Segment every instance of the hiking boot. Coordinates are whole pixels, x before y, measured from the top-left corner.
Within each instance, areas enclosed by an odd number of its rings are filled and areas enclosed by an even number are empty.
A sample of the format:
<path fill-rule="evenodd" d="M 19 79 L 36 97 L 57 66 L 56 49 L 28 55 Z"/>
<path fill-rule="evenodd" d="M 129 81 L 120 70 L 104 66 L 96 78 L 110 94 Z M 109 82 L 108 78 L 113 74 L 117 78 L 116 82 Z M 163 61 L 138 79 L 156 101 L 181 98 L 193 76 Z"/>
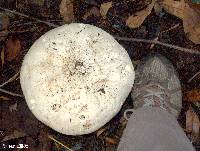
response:
<path fill-rule="evenodd" d="M 175 70 L 172 64 L 164 57 L 158 54 L 153 56 L 152 55 L 148 57 L 141 61 L 137 67 L 136 72 L 136 77 L 131 96 L 132 96 L 134 107 L 136 108 L 145 107 L 143 106 L 159 107 L 167 111 L 172 114 L 177 118 L 181 110 L 182 104 L 182 98 L 181 87 L 179 79 Z"/>

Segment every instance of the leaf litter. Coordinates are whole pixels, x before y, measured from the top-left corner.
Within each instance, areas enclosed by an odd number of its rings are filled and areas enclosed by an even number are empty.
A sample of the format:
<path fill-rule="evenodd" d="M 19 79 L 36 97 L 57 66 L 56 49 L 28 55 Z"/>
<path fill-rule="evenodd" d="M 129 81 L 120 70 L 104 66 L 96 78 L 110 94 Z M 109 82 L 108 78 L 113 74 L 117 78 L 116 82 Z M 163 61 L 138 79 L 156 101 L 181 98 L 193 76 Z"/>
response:
<path fill-rule="evenodd" d="M 200 44 L 200 13 L 195 9 L 191 8 L 189 4 L 183 0 L 178 1 L 174 0 L 162 0 L 160 1 L 156 0 L 152 0 L 152 2 L 144 9 L 130 16 L 129 17 L 126 21 L 126 25 L 131 28 L 136 28 L 140 26 L 151 12 L 153 9 L 153 7 L 157 15 L 158 14 L 163 10 L 161 9 L 163 9 L 169 13 L 181 19 L 182 19 L 185 33 L 190 40 L 196 44 Z"/>
<path fill-rule="evenodd" d="M 169 13 L 178 17 L 183 20 L 184 16 L 182 12 L 176 12 L 183 3 L 177 4 L 177 8 L 173 8 L 171 3 L 175 1 L 168 1 L 170 2 L 162 1 L 153 1 L 143 10 L 137 11 L 135 14 L 129 14 L 133 17 L 129 20 L 130 22 L 131 28 L 137 28 L 131 31 L 127 28 L 124 33 L 123 30 L 118 29 L 118 31 L 114 30 L 106 20 L 108 13 L 116 5 L 113 5 L 113 1 L 105 2 L 100 3 L 96 1 L 94 2 L 86 2 L 82 1 L 79 7 L 73 1 L 62 0 L 62 3 L 57 4 L 57 8 L 60 12 L 60 16 L 65 23 L 69 23 L 77 21 L 80 21 L 76 18 L 80 18 L 87 22 L 87 19 L 93 16 L 97 16 L 101 15 L 103 17 L 99 19 L 96 24 L 98 26 L 104 28 L 113 34 L 120 34 L 119 31 L 126 36 L 134 35 L 137 31 L 140 26 L 144 26 L 143 23 L 150 16 L 153 9 L 157 11 L 157 15 L 162 12 L 162 8 Z M 47 136 L 55 136 L 55 138 L 59 138 L 60 142 L 67 145 L 72 146 L 80 142 L 80 148 L 77 150 L 90 150 L 92 146 L 97 146 L 95 151 L 99 151 L 113 145 L 116 147 L 118 143 L 119 139 L 118 135 L 120 136 L 127 122 L 123 120 L 122 114 L 124 109 L 126 109 L 130 107 L 127 102 L 126 102 L 121 111 L 106 127 L 104 127 L 97 132 L 88 136 L 82 136 L 76 137 L 70 136 L 66 137 L 62 135 L 52 131 L 47 128 L 42 124 L 40 124 L 36 127 L 38 127 L 37 132 L 46 129 L 40 137 L 36 137 L 32 131 L 31 135 L 32 139 L 26 142 L 33 143 L 37 140 L 41 143 L 47 144 L 51 141 L 50 146 L 46 145 L 40 150 L 49 150 L 52 146 L 52 141 Z M 2 63 L 6 66 L 9 62 L 16 61 L 20 64 L 20 57 L 23 50 L 22 45 L 21 39 L 19 39 L 15 36 L 9 35 L 8 39 L 5 43 L 5 53 L 3 57 L 6 60 Z M 190 109 L 186 115 L 186 129 L 191 135 L 194 141 L 199 133 L 198 126 L 198 117 L 196 113 L 196 117 Z M 190 15 L 185 15 L 189 18 L 192 19 L 185 22 L 184 25 L 184 30 L 189 39 L 193 41 L 194 43 L 198 42 L 198 35 L 195 33 L 198 33 L 198 25 L 193 25 L 195 24 L 193 20 Z M 125 43 L 121 42 L 126 48 L 132 59 L 136 60 L 140 60 L 141 56 L 146 54 L 145 50 L 150 47 L 147 45 L 140 45 L 140 54 L 135 53 L 135 49 L 138 49 L 138 46 Z M 20 105 L 16 107 L 16 105 L 12 103 L 13 97 L 7 95 L 1 95 L 0 99 L 3 103 L 8 102 L 9 106 L 13 104 L 12 113 L 20 112 Z M 176 52 L 171 52 L 165 51 L 164 54 L 176 61 L 172 62 L 175 64 L 180 60 L 173 58 L 178 56 Z M 198 12 L 195 5 L 187 4 L 191 9 L 186 10 L 190 12 L 193 11 Z M 58 26 L 54 24 L 49 24 L 48 19 L 44 22 L 39 19 L 40 23 L 44 23 L 45 25 L 50 25 L 50 27 L 55 27 Z M 185 75 L 182 71 L 182 69 L 178 69 L 181 74 L 182 79 L 187 79 L 190 77 L 185 78 Z M 81 17 L 76 16 L 77 12 L 80 11 L 84 10 Z M 195 65 L 186 73 L 190 72 L 195 73 Z M 34 37 L 39 37 L 41 33 L 33 33 Z M 199 96 L 195 93 L 193 97 L 190 97 L 190 101 L 191 100 Z M 27 123 L 32 124 L 35 122 L 27 119 Z M 155 51 L 157 48 L 157 46 L 153 46 L 151 51 Z M 20 37 L 26 36 L 31 37 L 32 35 L 27 35 L 23 33 Z M 8 83 L 8 88 L 13 86 L 12 82 Z M 32 13 L 28 16 L 35 18 L 36 17 Z M 178 54 L 189 58 L 190 56 L 183 54 Z M 10 134 L 17 137 L 15 139 L 22 138 L 14 134 Z M 135 54 L 130 53 L 128 49 L 131 49 Z M 190 32 L 196 34 L 196 36 L 191 36 Z M 198 89 L 198 85 L 197 88 L 192 87 L 192 91 Z M 122 127 L 115 132 L 117 126 Z M 31 137 L 29 136 L 25 136 L 27 141 Z M 189 43 L 189 48 L 195 46 Z M 189 67 L 185 61 L 186 67 L 185 65 L 184 69 Z M 15 68 L 15 74 L 20 68 Z M 50 30 L 46 26 L 43 30 Z M 191 27 L 187 27 L 190 22 L 192 25 Z M 181 38 L 176 40 L 182 43 Z M 30 131 L 30 128 L 26 128 L 25 127 L 26 131 Z M 179 31 L 176 27 L 173 31 Z M 165 3 L 165 8 L 161 2 Z M 136 13 L 138 15 L 142 17 L 136 17 Z M 27 50 L 29 48 L 29 44 L 26 47 Z M 19 88 L 19 85 L 14 85 L 14 86 Z M 19 101 L 17 97 L 13 98 Z M 168 31 L 164 33 L 164 34 L 168 34 Z M 6 81 L 5 78 L 2 80 L 2 81 Z M 37 26 L 44 26 L 39 24 Z M 22 131 L 15 128 L 20 132 Z M 58 143 L 54 143 L 57 145 L 59 146 Z M 149 29 L 146 29 L 148 33 Z M 43 137 L 46 140 L 42 140 Z M 63 148 L 57 148 L 61 150 Z M 77 9 L 80 7 L 82 9 Z M 29 22 L 31 20 L 26 20 Z M 186 95 L 184 99 L 186 100 Z M 79 140 L 77 142 L 74 140 Z M 171 9 L 168 8 L 172 7 Z"/>

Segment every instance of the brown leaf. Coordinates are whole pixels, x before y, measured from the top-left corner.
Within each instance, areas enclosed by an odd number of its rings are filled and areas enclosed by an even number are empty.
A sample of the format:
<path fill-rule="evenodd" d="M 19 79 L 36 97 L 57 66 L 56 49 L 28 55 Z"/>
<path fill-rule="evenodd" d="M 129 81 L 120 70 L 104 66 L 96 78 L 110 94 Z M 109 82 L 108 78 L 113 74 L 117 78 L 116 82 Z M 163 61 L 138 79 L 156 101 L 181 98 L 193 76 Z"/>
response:
<path fill-rule="evenodd" d="M 21 47 L 21 43 L 19 39 L 16 39 L 12 37 L 10 37 L 7 42 L 6 45 L 6 51 L 5 56 L 6 54 L 5 60 L 7 61 L 11 61 L 15 59 L 19 59 L 18 58 L 20 54 Z"/>
<path fill-rule="evenodd" d="M 183 22 L 184 30 L 190 40 L 196 44 L 200 44 L 200 14 L 190 7 L 189 4 L 186 3 L 186 5 L 184 11 L 184 15 Z"/>
<path fill-rule="evenodd" d="M 189 5 L 189 6 L 200 14 L 200 2 L 199 4 L 195 3 L 194 3 L 190 0 L 186 0 L 186 1 Z"/>
<path fill-rule="evenodd" d="M 185 95 L 186 95 L 186 97 L 187 101 L 191 102 L 195 102 L 200 101 L 200 89 L 193 89 L 195 90 L 187 91 Z"/>
<path fill-rule="evenodd" d="M 5 31 L 1 31 L 0 34 L 0 41 L 3 41 L 7 38 L 8 34 L 8 30 L 3 30 Z"/>
<path fill-rule="evenodd" d="M 45 0 L 32 0 L 29 2 L 35 5 L 42 6 L 43 6 L 45 2 Z"/>
<path fill-rule="evenodd" d="M 10 105 L 9 108 L 10 112 L 13 112 L 19 110 L 17 109 L 18 105 L 17 103 Z"/>
<path fill-rule="evenodd" d="M 15 131 L 10 135 L 4 137 L 2 141 L 1 139 L 1 142 L 7 141 L 13 139 L 15 139 L 26 136 L 26 134 L 18 131 L 17 130 L 13 130 Z"/>
<path fill-rule="evenodd" d="M 110 2 L 102 3 L 100 7 L 100 13 L 103 18 L 107 18 L 106 17 L 108 11 L 112 6 L 112 1 Z"/>
<path fill-rule="evenodd" d="M 107 130 L 105 128 L 101 128 L 103 129 L 98 130 L 96 136 L 97 134 L 97 138 L 104 132 Z"/>
<path fill-rule="evenodd" d="M 159 15 L 162 10 L 162 8 L 159 3 L 155 3 L 154 8 L 154 12 L 155 10 L 156 15 Z"/>
<path fill-rule="evenodd" d="M 10 98 L 4 96 L 0 96 L 0 101 L 3 101 L 1 100 L 6 101 L 10 100 Z"/>
<path fill-rule="evenodd" d="M 98 8 L 96 7 L 92 7 L 92 8 L 88 10 L 90 11 L 87 11 L 83 17 L 84 21 L 85 20 L 90 16 L 92 15 L 96 16 L 100 16 L 100 13 Z"/>
<path fill-rule="evenodd" d="M 186 113 L 186 132 L 191 133 L 193 128 L 193 113 L 192 109 L 189 109 Z"/>
<path fill-rule="evenodd" d="M 197 141 L 199 137 L 200 123 L 198 116 L 194 111 L 193 113 L 193 118 L 192 133 L 192 141 L 195 142 Z"/>
<path fill-rule="evenodd" d="M 200 13 L 198 9 L 194 9 L 190 7 L 190 5 L 183 0 L 178 1 L 174 0 L 164 0 L 159 3 L 168 13 L 169 13 L 178 17 L 183 20 L 184 31 L 190 40 L 196 44 L 200 44 Z"/>
<path fill-rule="evenodd" d="M 159 4 L 169 13 L 173 15 L 179 17 L 177 18 L 183 19 L 184 17 L 184 11 L 186 4 L 184 1 L 184 0 L 177 1 L 175 0 L 162 0 L 164 1 L 160 1 Z"/>
<path fill-rule="evenodd" d="M 62 0 L 59 7 L 60 9 L 60 13 L 66 23 L 70 23 L 70 22 L 74 21 L 74 11 L 73 0 Z"/>
<path fill-rule="evenodd" d="M 106 143 L 116 145 L 118 142 L 116 139 L 108 137 L 105 138 Z"/>
<path fill-rule="evenodd" d="M 189 109 L 186 113 L 186 131 L 187 133 L 191 133 L 191 138 L 193 142 L 196 142 L 199 138 L 200 123 L 198 115 L 190 108 Z"/>
<path fill-rule="evenodd" d="M 7 30 L 9 25 L 9 19 L 7 15 L 0 13 L 0 23 L 1 27 L 0 25 L 0 30 Z"/>
<path fill-rule="evenodd" d="M 3 66 L 5 62 L 5 48 L 3 46 L 1 53 L 1 65 L 3 68 Z"/>
<path fill-rule="evenodd" d="M 131 28 L 136 28 L 140 26 L 144 21 L 146 18 L 151 12 L 155 4 L 156 0 L 152 0 L 151 4 L 150 4 L 144 9 L 138 12 L 137 12 L 134 14 L 128 17 L 128 19 L 126 21 L 126 25 Z"/>

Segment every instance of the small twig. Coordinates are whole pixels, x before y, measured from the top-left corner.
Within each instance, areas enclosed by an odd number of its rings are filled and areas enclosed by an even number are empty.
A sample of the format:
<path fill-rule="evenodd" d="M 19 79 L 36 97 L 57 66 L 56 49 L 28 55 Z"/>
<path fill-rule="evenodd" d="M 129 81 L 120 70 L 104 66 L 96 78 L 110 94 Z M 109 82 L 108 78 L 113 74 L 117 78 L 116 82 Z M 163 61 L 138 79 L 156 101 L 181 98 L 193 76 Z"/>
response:
<path fill-rule="evenodd" d="M 180 24 L 179 23 L 175 25 L 166 30 L 162 31 L 161 30 L 161 34 L 168 32 L 178 27 L 179 27 Z"/>
<path fill-rule="evenodd" d="M 1 30 L 0 35 L 4 35 L 7 36 L 7 34 L 18 34 L 28 32 L 32 32 L 34 31 L 30 31 L 28 28 L 27 30 L 17 31 L 2 31 Z"/>
<path fill-rule="evenodd" d="M 115 39 L 124 41 L 137 42 L 152 43 L 163 46 L 171 48 L 182 51 L 183 52 L 190 53 L 198 55 L 200 55 L 200 52 L 196 50 L 187 48 L 180 47 L 175 45 L 169 44 L 154 40 L 141 39 L 133 38 L 122 37 L 114 36 Z"/>
<path fill-rule="evenodd" d="M 188 81 L 189 84 L 194 78 L 200 74 L 200 71 L 198 72 L 191 77 Z"/>
<path fill-rule="evenodd" d="M 62 143 L 51 136 L 49 135 L 48 137 L 55 142 L 60 145 L 67 149 L 67 150 L 72 151 L 74 151 Z"/>
<path fill-rule="evenodd" d="M 17 11 L 4 8 L 0 7 L 0 9 L 10 13 L 14 13 L 13 14 L 28 18 L 29 18 L 38 22 L 43 23 L 51 27 L 58 27 L 58 25 L 45 21 L 39 19 L 34 17 L 29 16 L 25 14 L 18 12 Z"/>
<path fill-rule="evenodd" d="M 23 95 L 14 93 L 0 88 L 0 92 L 2 92 L 8 94 L 12 96 L 23 97 L 21 98 L 25 97 Z"/>
<path fill-rule="evenodd" d="M 15 75 L 8 80 L 2 84 L 1 83 L 0 88 L 9 83 L 16 79 L 19 74 L 19 73 L 18 71 Z"/>

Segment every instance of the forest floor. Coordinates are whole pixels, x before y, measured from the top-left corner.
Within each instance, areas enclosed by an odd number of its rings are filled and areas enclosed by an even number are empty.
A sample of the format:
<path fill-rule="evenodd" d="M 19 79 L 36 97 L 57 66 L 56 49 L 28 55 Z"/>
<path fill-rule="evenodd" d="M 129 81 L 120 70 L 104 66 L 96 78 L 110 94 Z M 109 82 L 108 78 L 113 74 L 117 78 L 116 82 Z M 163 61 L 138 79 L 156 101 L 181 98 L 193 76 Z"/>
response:
<path fill-rule="evenodd" d="M 0 14 L 8 15 L 8 20 L 4 19 L 0 19 L 1 28 L 0 35 L 0 50 L 1 54 L 0 73 L 0 85 L 7 81 L 15 75 L 16 75 L 11 81 L 0 88 L 7 92 L 0 91 L 0 130 L 1 150 L 9 150 L 7 145 L 27 144 L 29 149 L 11 149 L 16 151 L 20 150 L 41 151 L 70 151 L 70 149 L 74 151 L 115 151 L 124 129 L 127 122 L 122 115 L 126 109 L 133 108 L 131 97 L 127 98 L 121 110 L 112 120 L 99 130 L 88 135 L 76 136 L 69 136 L 63 135 L 51 129 L 36 119 L 30 111 L 27 106 L 20 86 L 19 73 L 23 58 L 26 54 L 30 47 L 41 35 L 57 26 L 65 24 L 59 10 L 60 0 L 56 1 L 50 0 L 36 0 L 32 2 L 25 0 L 2 0 L 0 3 Z M 187 38 L 182 24 L 182 20 L 164 11 L 163 10 L 162 15 L 158 15 L 153 11 L 138 28 L 128 28 L 125 23 L 128 11 L 135 12 L 148 6 L 146 0 L 137 1 L 130 6 L 127 1 L 113 0 L 113 6 L 109 10 L 106 18 L 101 16 L 99 12 L 101 4 L 107 2 L 106 0 L 78 0 L 73 3 L 73 10 L 74 16 L 72 22 L 80 22 L 94 25 L 103 29 L 115 37 L 132 37 L 140 39 L 156 40 L 176 46 L 193 49 L 200 52 L 200 45 L 196 45 Z M 186 112 L 191 106 L 198 116 L 200 112 L 197 103 L 189 102 L 187 97 L 185 96 L 186 92 L 200 88 L 200 75 L 189 81 L 194 75 L 200 71 L 200 55 L 192 53 L 188 53 L 175 49 L 151 43 L 140 42 L 121 40 L 117 40 L 127 51 L 134 64 L 150 53 L 160 53 L 172 62 L 179 75 L 181 83 L 183 95 L 183 107 L 178 120 L 183 129 L 186 130 Z M 200 150 L 200 140 L 193 143 L 196 150 Z M 4 34 L 3 27 L 6 27 L 6 34 L 2 36 Z M 186 135 L 191 139 L 189 134 Z M 23 14 L 28 15 L 23 17 Z M 60 145 L 61 142 L 64 146 Z M 16 93 L 11 94 L 10 92 Z M 41 20 L 46 22 L 41 22 Z"/>

